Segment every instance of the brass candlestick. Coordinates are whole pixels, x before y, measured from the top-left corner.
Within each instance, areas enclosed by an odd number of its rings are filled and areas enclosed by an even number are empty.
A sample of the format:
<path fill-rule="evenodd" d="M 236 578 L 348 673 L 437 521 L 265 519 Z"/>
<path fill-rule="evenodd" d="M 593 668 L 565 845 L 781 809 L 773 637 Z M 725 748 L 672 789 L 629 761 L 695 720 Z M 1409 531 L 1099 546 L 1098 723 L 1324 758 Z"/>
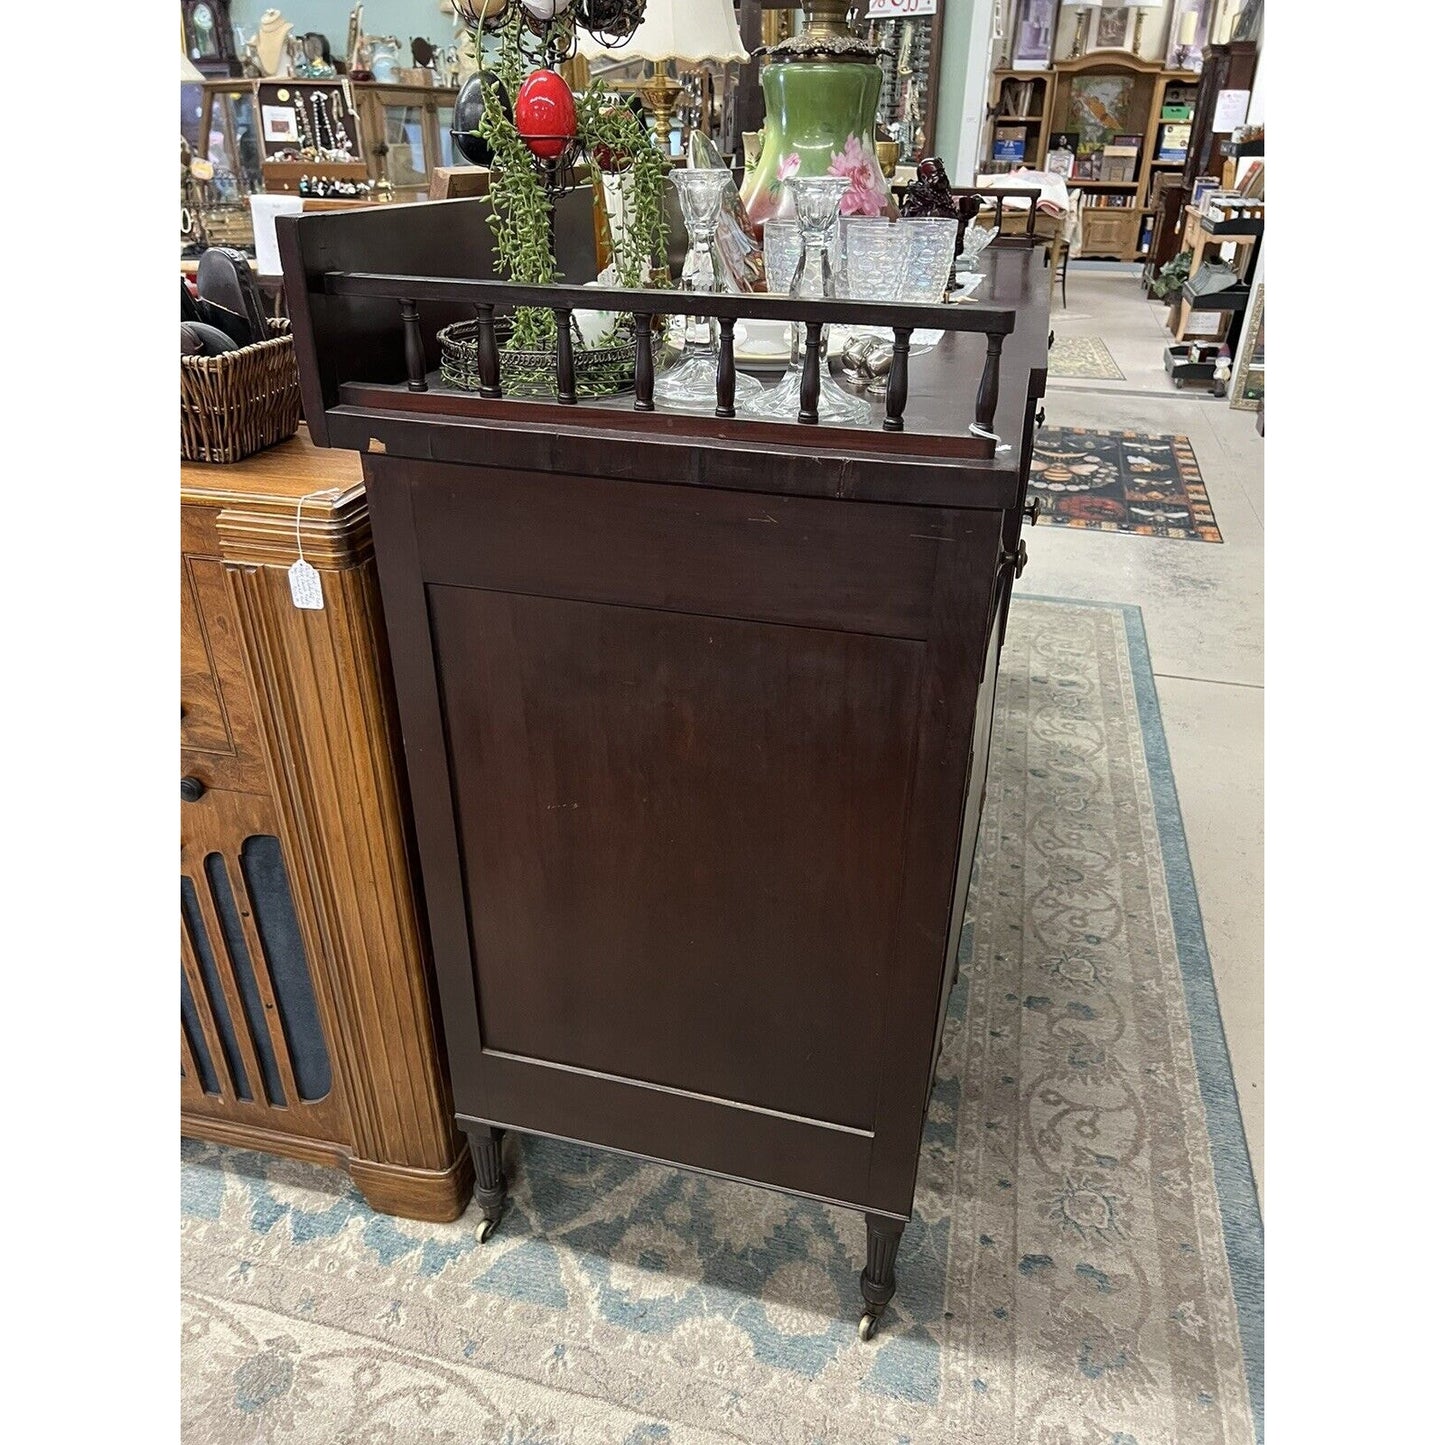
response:
<path fill-rule="evenodd" d="M 1084 32 L 1087 19 L 1087 12 L 1081 8 L 1076 15 L 1076 31 L 1070 58 L 1080 58 L 1083 52 Z"/>
<path fill-rule="evenodd" d="M 652 115 L 654 130 L 664 154 L 671 155 L 670 135 L 674 110 L 684 88 L 667 74 L 663 62 L 652 61 L 652 71 L 637 87 L 637 92 Z"/>
<path fill-rule="evenodd" d="M 1137 57 L 1141 56 L 1142 33 L 1144 17 L 1144 8 L 1136 8 L 1135 13 L 1136 17 L 1133 38 L 1132 53 Z"/>

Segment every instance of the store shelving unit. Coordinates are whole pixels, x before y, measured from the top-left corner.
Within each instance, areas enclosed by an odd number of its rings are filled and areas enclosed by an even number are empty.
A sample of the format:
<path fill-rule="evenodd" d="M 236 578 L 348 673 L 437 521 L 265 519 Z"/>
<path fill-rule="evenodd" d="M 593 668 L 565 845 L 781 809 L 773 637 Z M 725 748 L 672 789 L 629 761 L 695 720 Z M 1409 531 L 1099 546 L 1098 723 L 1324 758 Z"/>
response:
<path fill-rule="evenodd" d="M 1055 78 L 1053 70 L 1023 70 L 1001 69 L 994 72 L 985 128 L 984 152 L 977 170 L 981 173 L 1004 173 L 1020 162 L 994 159 L 999 127 L 1022 127 L 1025 132 L 1025 146 L 1022 164 L 1033 169 L 1043 169 L 1053 106 Z M 1020 115 L 1007 114 L 1008 94 L 1006 87 L 1011 84 L 1018 85 L 1032 83 L 1028 113 Z"/>
<path fill-rule="evenodd" d="M 1156 177 L 1184 170 L 1183 158 L 1159 156 L 1164 125 L 1186 122 L 1165 116 L 1166 105 L 1190 109 L 1189 124 L 1197 123 L 1196 97 L 1198 78 L 1192 72 L 1169 70 L 1121 51 L 1094 53 L 1054 65 L 1047 123 L 1041 127 L 1040 166 L 1050 132 L 1080 132 L 1080 154 L 1112 142 L 1117 134 L 1142 137 L 1134 177 L 1129 182 L 1070 179 L 1069 186 L 1083 193 L 1080 240 L 1076 256 L 1134 261 L 1148 256 L 1155 214 Z M 993 124 L 1007 123 L 1001 116 Z"/>
<path fill-rule="evenodd" d="M 1226 347 L 1232 357 L 1237 357 L 1264 232 L 1263 201 L 1247 204 L 1254 214 L 1230 215 L 1215 219 L 1189 208 L 1185 244 L 1193 249 L 1191 271 L 1183 290 L 1175 332 L 1176 344 L 1165 348 L 1164 367 L 1178 388 L 1186 383 L 1213 380 L 1214 363 L 1221 347 Z M 1228 289 L 1200 294 L 1194 281 L 1206 263 L 1220 259 L 1220 248 L 1231 243 L 1236 247 L 1229 263 L 1240 279 Z M 1196 317 L 1213 313 L 1220 321 L 1214 335 L 1201 338 Z M 1190 360 L 1191 345 L 1203 348 L 1209 355 Z"/>

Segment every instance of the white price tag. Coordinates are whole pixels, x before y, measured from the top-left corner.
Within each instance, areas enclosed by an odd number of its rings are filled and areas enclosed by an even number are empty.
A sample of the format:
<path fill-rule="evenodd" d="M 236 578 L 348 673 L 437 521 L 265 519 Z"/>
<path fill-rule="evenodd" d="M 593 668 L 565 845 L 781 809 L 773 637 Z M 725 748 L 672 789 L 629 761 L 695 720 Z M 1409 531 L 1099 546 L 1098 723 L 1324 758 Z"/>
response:
<path fill-rule="evenodd" d="M 302 558 L 297 560 L 287 571 L 293 603 L 298 609 L 323 610 L 324 606 L 320 574 L 311 563 Z"/>

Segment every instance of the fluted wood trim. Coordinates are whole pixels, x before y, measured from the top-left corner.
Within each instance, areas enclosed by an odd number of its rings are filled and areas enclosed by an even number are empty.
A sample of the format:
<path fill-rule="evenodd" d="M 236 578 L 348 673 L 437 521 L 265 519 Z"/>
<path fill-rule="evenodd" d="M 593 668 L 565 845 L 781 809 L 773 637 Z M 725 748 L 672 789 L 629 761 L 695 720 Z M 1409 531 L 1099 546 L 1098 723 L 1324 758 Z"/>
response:
<path fill-rule="evenodd" d="M 283 565 L 245 566 L 229 550 L 254 531 L 222 525 L 230 583 L 244 638 L 273 787 L 301 876 L 292 883 L 308 889 L 320 945 L 312 955 L 338 1005 L 337 1069 L 345 1078 L 357 1157 L 441 1172 L 450 1169 L 460 1147 L 437 1041 L 397 784 L 398 738 L 380 679 L 388 669 L 378 631 L 379 605 L 373 562 L 336 571 L 321 565 L 324 610 L 304 612 L 293 607 Z"/>

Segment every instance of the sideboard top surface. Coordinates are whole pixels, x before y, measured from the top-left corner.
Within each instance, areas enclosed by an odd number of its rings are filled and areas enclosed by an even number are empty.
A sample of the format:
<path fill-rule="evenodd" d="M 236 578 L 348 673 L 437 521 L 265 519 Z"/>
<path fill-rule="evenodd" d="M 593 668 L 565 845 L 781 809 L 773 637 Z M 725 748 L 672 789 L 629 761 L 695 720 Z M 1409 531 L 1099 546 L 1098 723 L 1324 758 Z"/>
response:
<path fill-rule="evenodd" d="M 223 508 L 243 503 L 252 504 L 274 502 L 283 505 L 294 514 L 296 504 L 304 499 L 307 513 L 324 514 L 343 508 L 363 487 L 360 460 L 356 454 L 315 446 L 304 422 L 294 438 L 229 465 L 182 462 L 180 479 L 182 504 Z M 310 496 L 335 489 L 336 495 Z"/>

